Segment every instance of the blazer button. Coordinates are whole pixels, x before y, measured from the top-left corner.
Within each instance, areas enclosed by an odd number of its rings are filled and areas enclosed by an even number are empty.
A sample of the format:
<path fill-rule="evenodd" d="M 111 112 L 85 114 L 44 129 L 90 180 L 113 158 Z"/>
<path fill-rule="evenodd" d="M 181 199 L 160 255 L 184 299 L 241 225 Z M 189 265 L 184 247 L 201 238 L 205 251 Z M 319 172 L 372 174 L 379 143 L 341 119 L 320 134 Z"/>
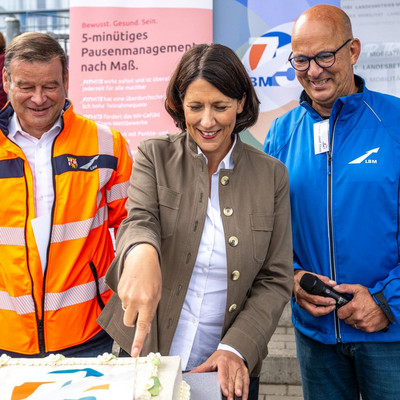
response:
<path fill-rule="evenodd" d="M 228 310 L 230 313 L 233 312 L 237 309 L 237 305 L 236 304 L 232 304 L 229 308 Z"/>
<path fill-rule="evenodd" d="M 223 214 L 228 217 L 230 217 L 233 213 L 233 209 L 231 207 L 227 207 L 223 209 Z"/>
<path fill-rule="evenodd" d="M 227 176 L 222 176 L 221 179 L 221 183 L 224 187 L 225 186 L 229 183 L 229 177 Z"/>
<path fill-rule="evenodd" d="M 239 242 L 237 237 L 235 236 L 231 236 L 228 240 L 228 242 L 230 246 L 235 247 L 238 245 L 238 241 Z"/>
<path fill-rule="evenodd" d="M 234 281 L 238 280 L 240 276 L 240 272 L 236 270 L 232 272 L 231 277 L 233 281 Z"/>

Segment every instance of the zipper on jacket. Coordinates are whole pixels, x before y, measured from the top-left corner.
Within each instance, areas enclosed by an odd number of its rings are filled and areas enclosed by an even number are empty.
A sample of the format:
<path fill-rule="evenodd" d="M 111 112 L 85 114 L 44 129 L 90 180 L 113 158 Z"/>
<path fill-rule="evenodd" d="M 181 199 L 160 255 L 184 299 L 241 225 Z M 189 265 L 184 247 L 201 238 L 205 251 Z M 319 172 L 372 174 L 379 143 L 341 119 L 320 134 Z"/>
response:
<path fill-rule="evenodd" d="M 42 320 L 39 319 L 38 313 L 38 309 L 36 301 L 34 295 L 34 282 L 29 266 L 29 250 L 27 245 L 26 248 L 26 255 L 27 269 L 31 282 L 32 292 L 31 296 L 34 304 L 38 331 L 38 339 L 39 351 L 42 356 L 45 348 L 44 343 L 44 336 Z M 28 186 L 25 172 L 24 172 L 25 182 L 25 187 L 27 195 L 26 202 L 26 209 L 27 211 L 25 223 L 25 243 L 27 243 L 27 239 L 26 234 L 28 221 L 29 209 L 29 203 L 28 199 L 29 195 L 28 190 Z M 25 165 L 23 170 L 25 171 Z"/>
<path fill-rule="evenodd" d="M 333 234 L 332 204 L 332 156 L 334 141 L 335 130 L 336 124 L 342 107 L 337 114 L 334 123 L 332 130 L 332 134 L 330 142 L 330 146 L 329 150 L 327 154 L 327 170 L 328 176 L 327 195 L 328 229 L 329 247 L 330 263 L 330 267 L 331 279 L 336 280 L 336 275 L 335 256 Z M 334 310 L 334 315 L 335 333 L 337 342 L 341 344 L 341 337 L 339 319 L 337 316 L 337 312 L 338 311 Z"/>
<path fill-rule="evenodd" d="M 96 288 L 96 295 L 97 301 L 102 311 L 104 309 L 105 305 L 102 299 L 100 291 L 100 287 L 99 282 L 97 270 L 93 262 L 91 261 L 89 264 L 92 274 L 93 275 Z"/>
<path fill-rule="evenodd" d="M 50 156 L 51 156 L 52 173 L 53 187 L 54 198 L 52 207 L 50 223 L 50 231 L 48 244 L 47 251 L 46 265 L 43 272 L 42 298 L 42 320 L 38 320 L 38 324 L 39 342 L 40 353 L 44 355 L 46 353 L 46 349 L 44 331 L 44 327 L 45 305 L 46 287 L 45 283 L 47 274 L 47 270 L 49 258 L 50 248 L 53 226 L 54 213 L 55 209 L 56 197 L 55 183 L 54 150 L 55 143 L 57 139 L 63 128 L 62 128 L 56 137 L 55 137 L 53 142 Z"/>
<path fill-rule="evenodd" d="M 37 319 L 38 330 L 39 344 L 39 348 L 40 356 L 44 356 L 45 354 L 45 347 L 44 336 L 43 319 L 41 320 Z"/>

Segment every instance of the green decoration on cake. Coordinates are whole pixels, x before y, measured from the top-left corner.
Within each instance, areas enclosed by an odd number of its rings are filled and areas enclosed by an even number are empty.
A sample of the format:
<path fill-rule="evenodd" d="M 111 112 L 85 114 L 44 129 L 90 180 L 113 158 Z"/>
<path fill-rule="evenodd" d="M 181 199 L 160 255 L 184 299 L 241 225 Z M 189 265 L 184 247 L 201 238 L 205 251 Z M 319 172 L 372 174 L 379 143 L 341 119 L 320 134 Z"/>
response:
<path fill-rule="evenodd" d="M 146 388 L 152 396 L 158 396 L 161 386 L 159 378 L 155 376 L 151 376 L 149 379 L 148 383 L 146 384 Z"/>

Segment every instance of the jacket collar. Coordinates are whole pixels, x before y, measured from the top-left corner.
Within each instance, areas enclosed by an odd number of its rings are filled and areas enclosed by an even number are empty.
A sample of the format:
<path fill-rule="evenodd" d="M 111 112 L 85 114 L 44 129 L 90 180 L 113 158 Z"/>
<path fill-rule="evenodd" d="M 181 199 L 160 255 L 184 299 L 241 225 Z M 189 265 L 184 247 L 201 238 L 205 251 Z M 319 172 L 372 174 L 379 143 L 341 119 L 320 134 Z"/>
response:
<path fill-rule="evenodd" d="M 0 111 L 0 129 L 6 137 L 10 133 L 8 128 L 10 120 L 14 113 L 14 109 L 9 101 L 6 107 Z M 64 122 L 71 119 L 73 115 L 73 109 L 71 101 L 69 99 L 65 99 L 65 102 L 63 110 L 62 122 L 62 126 L 61 131 L 64 127 Z"/>
<path fill-rule="evenodd" d="M 344 103 L 348 103 L 354 106 L 358 106 L 359 101 L 364 97 L 364 95 L 367 91 L 364 79 L 357 75 L 354 75 L 355 83 L 358 89 L 358 92 L 352 95 L 346 96 L 341 97 L 335 100 L 334 104 L 331 111 L 331 115 L 334 114 L 338 107 L 341 108 Z M 308 94 L 303 90 L 300 96 L 300 105 L 302 106 L 309 112 L 317 119 L 321 119 L 321 116 L 317 112 L 312 106 L 312 101 Z"/>
<path fill-rule="evenodd" d="M 233 149 L 232 154 L 232 159 L 235 166 L 236 166 L 239 161 L 243 151 L 244 146 L 243 143 L 240 138 L 240 134 L 237 134 L 236 139 L 237 137 L 236 143 Z M 199 157 L 203 158 L 202 154 L 201 153 L 199 154 L 197 150 L 197 145 L 193 138 L 192 137 L 188 132 L 184 132 L 182 133 L 186 135 L 186 144 L 189 149 L 194 157 Z"/>

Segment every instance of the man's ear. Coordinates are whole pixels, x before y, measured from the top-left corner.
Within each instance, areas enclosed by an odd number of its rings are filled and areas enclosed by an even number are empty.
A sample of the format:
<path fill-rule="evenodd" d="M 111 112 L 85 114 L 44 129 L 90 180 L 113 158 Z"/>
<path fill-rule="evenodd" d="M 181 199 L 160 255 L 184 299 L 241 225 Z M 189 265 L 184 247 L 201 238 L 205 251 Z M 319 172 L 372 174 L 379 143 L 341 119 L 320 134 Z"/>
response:
<path fill-rule="evenodd" d="M 3 67 L 2 71 L 3 87 L 4 91 L 8 94 L 9 93 L 9 89 L 10 83 L 9 82 L 7 73 L 5 68 Z"/>
<path fill-rule="evenodd" d="M 66 97 L 68 95 L 69 83 L 69 70 L 67 67 L 64 79 L 64 85 L 65 93 Z"/>
<path fill-rule="evenodd" d="M 358 59 L 361 52 L 361 43 L 359 39 L 358 38 L 354 38 L 351 43 L 350 51 L 351 53 L 351 64 L 354 65 L 355 65 Z"/>

